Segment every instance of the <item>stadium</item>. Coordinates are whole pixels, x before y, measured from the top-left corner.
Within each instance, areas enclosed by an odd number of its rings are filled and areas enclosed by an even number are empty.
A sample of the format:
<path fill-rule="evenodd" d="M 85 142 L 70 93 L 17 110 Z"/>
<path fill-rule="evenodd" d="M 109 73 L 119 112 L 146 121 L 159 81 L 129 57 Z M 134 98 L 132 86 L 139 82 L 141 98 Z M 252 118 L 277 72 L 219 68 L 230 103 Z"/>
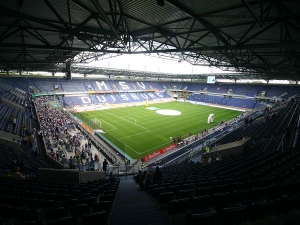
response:
<path fill-rule="evenodd" d="M 4 225 L 137 225 L 195 225 L 268 224 L 291 225 L 300 223 L 300 173 L 299 94 L 300 2 L 291 0 L 236 0 L 232 1 L 156 0 L 88 0 L 20 0 L 8 1 L 0 0 L 0 7 L 0 119 L 0 222 Z"/>

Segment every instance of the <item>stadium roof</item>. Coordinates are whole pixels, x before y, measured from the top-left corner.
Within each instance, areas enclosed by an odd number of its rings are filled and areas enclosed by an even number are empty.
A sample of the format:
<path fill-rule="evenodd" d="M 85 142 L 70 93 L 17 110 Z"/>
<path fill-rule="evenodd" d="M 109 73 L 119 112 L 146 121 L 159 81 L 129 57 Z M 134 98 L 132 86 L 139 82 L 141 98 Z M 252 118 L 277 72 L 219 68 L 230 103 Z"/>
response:
<path fill-rule="evenodd" d="M 212 75 L 219 79 L 228 79 L 237 80 L 242 79 L 246 76 L 241 73 L 199 73 L 189 74 L 191 73 L 179 74 L 165 73 L 157 72 L 141 71 L 135 70 L 119 69 L 100 67 L 95 67 L 79 65 L 72 65 L 72 72 L 77 74 L 81 74 L 85 76 L 94 75 L 102 75 L 108 78 L 112 78 L 125 77 L 129 79 L 131 78 L 158 79 L 164 78 L 171 79 L 182 79 L 199 80 L 203 79 L 206 80 L 208 76 Z M 62 65 L 58 65 L 52 68 L 47 68 L 47 72 L 61 72 L 65 69 Z M 252 77 L 254 80 L 254 75 L 248 74 L 248 77 Z"/>
<path fill-rule="evenodd" d="M 110 57 L 114 55 L 155 53 L 164 57 L 169 57 L 179 60 L 185 60 L 193 64 L 219 67 L 228 71 L 235 71 L 246 76 L 250 74 L 258 78 L 271 79 L 283 79 L 300 80 L 299 54 L 300 46 L 300 0 L 232 0 L 228 1 L 218 0 L 53 0 L 0 0 L 0 68 L 4 70 L 47 70 L 67 61 L 75 63 Z"/>

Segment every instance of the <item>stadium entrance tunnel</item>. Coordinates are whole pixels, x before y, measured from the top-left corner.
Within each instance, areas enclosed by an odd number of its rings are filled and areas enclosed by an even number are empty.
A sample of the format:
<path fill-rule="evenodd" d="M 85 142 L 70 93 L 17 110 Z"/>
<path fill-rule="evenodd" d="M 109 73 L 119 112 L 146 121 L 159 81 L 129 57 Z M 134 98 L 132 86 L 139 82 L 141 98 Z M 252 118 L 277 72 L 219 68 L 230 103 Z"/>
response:
<path fill-rule="evenodd" d="M 163 109 L 159 110 L 157 110 L 156 113 L 163 115 L 172 116 L 176 116 L 181 115 L 181 112 L 177 110 Z"/>

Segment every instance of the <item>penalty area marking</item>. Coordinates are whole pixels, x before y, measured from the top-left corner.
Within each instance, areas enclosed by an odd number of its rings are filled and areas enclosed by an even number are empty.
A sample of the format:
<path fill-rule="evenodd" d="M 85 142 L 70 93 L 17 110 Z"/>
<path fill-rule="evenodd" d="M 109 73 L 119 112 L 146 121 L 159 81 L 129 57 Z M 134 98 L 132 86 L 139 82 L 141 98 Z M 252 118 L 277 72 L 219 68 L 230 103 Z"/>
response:
<path fill-rule="evenodd" d="M 125 139 L 130 137 L 139 135 L 150 131 L 150 130 L 141 132 L 131 135 L 120 138 L 118 139 L 120 140 Z"/>
<path fill-rule="evenodd" d="M 150 131 L 150 130 L 136 123 L 136 120 L 135 123 L 127 119 L 117 115 L 113 113 L 109 113 L 109 114 L 119 118 L 133 124 L 141 128 L 147 130 L 145 131 Z M 133 118 L 128 118 L 131 119 Z"/>
<path fill-rule="evenodd" d="M 137 123 L 136 119 L 132 118 L 127 118 L 133 120 L 135 124 Z"/>
<path fill-rule="evenodd" d="M 143 154 L 154 150 L 159 150 L 160 148 L 167 147 L 170 142 L 166 142 L 165 144 L 162 144 L 152 148 L 144 151 L 139 154 Z"/>
<path fill-rule="evenodd" d="M 117 130 L 117 127 L 116 127 L 108 122 L 102 119 L 101 118 L 102 121 L 108 124 L 114 128 L 112 129 L 106 129 L 107 131 L 116 130 Z"/>
<path fill-rule="evenodd" d="M 133 151 L 138 155 L 142 154 L 136 151 L 132 148 L 126 144 L 124 143 L 122 143 Z"/>
<path fill-rule="evenodd" d="M 172 116 L 176 116 L 181 115 L 181 112 L 177 110 L 163 109 L 159 110 L 157 110 L 156 113 L 161 115 Z"/>

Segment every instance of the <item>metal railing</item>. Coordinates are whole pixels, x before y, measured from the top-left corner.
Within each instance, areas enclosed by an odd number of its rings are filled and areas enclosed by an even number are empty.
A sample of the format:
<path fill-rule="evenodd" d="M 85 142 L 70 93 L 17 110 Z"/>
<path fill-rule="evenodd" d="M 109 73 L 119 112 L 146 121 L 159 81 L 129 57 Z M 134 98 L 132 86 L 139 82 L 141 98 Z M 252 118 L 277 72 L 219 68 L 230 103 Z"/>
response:
<path fill-rule="evenodd" d="M 64 114 L 65 113 L 77 123 L 78 127 L 81 131 L 85 131 L 85 132 L 89 137 L 90 141 L 91 140 L 98 150 L 100 152 L 105 154 L 105 155 L 112 164 L 116 163 L 118 161 L 116 157 L 113 153 L 111 153 L 109 149 L 108 149 L 104 146 L 91 134 L 87 131 L 86 130 L 85 128 L 81 126 L 81 120 L 76 117 L 70 112 L 66 110 L 63 110 Z M 103 151 L 103 153 L 101 152 Z"/>
<path fill-rule="evenodd" d="M 161 165 L 165 167 L 187 160 L 189 161 L 197 157 L 202 154 L 205 150 L 205 145 L 214 143 L 218 140 L 244 125 L 244 118 L 248 117 L 250 114 L 254 115 L 260 110 L 256 110 L 255 112 L 246 113 L 241 117 L 239 118 L 239 122 L 237 122 L 232 126 L 227 128 L 226 130 L 224 126 L 221 126 L 215 129 L 215 133 L 216 132 L 220 130 L 224 130 L 222 132 L 216 135 L 212 133 L 205 137 L 204 140 L 206 140 L 205 143 L 201 143 L 201 140 L 198 140 L 199 144 L 200 145 L 196 146 L 172 159 Z M 165 159 L 163 158 L 159 160 L 163 161 Z M 183 147 L 188 149 L 188 146 Z M 181 149 L 177 151 L 181 151 L 183 149 Z"/>
<path fill-rule="evenodd" d="M 135 165 L 130 165 L 122 164 L 116 165 L 117 164 L 108 166 L 108 170 L 107 173 L 113 172 L 112 173 L 113 175 L 118 176 L 128 175 L 137 174 L 138 172 L 141 168 L 139 166 Z"/>

